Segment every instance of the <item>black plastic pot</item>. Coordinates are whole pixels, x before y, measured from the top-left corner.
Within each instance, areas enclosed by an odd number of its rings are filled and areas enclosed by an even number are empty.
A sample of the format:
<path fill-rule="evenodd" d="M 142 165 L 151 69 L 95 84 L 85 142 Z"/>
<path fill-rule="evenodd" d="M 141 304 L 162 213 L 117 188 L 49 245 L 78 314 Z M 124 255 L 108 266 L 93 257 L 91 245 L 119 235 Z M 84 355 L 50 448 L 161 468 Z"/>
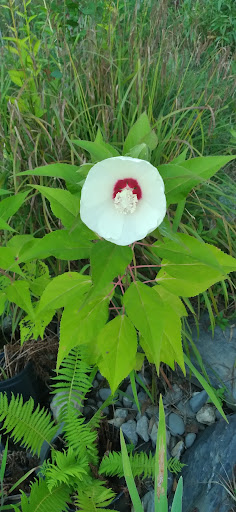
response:
<path fill-rule="evenodd" d="M 40 395 L 39 384 L 35 375 L 33 364 L 30 362 L 28 362 L 24 369 L 17 374 L 13 377 L 2 381 L 0 381 L 0 392 L 6 392 L 9 401 L 11 399 L 12 393 L 15 395 L 20 394 L 23 396 L 23 400 L 27 401 L 31 396 L 37 404 L 40 400 Z M 4 354 L 0 354 L 0 366 L 4 359 Z"/>

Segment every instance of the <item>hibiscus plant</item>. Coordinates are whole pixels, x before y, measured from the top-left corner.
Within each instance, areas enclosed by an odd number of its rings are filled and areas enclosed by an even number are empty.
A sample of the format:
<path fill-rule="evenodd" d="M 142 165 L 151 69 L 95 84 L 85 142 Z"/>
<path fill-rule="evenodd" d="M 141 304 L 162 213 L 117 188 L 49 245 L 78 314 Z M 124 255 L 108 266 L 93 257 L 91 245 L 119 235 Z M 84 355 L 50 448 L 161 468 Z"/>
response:
<path fill-rule="evenodd" d="M 20 173 L 20 177 L 31 176 L 26 191 L 2 200 L 0 208 L 1 229 L 14 232 L 5 245 L 0 248 L 1 285 L 0 308 L 2 314 L 7 301 L 13 302 L 26 313 L 20 322 L 21 341 L 43 337 L 46 328 L 57 312 L 60 319 L 60 334 L 57 367 L 75 346 L 87 345 L 91 364 L 96 365 L 107 380 L 113 394 L 126 376 L 141 367 L 145 356 L 149 362 L 154 363 L 158 373 L 162 361 L 174 370 L 176 362 L 185 374 L 185 363 L 194 368 L 183 350 L 181 336 L 181 318 L 187 316 L 186 305 L 190 305 L 189 299 L 203 292 L 217 282 L 224 281 L 228 273 L 236 269 L 236 260 L 212 245 L 205 243 L 200 239 L 177 230 L 179 222 L 167 213 L 177 205 L 176 216 L 180 218 L 186 197 L 193 188 L 212 177 L 220 168 L 232 160 L 232 156 L 197 157 L 186 160 L 186 150 L 172 161 L 156 167 L 149 162 L 158 143 L 157 137 L 144 112 L 131 128 L 124 143 L 122 155 L 111 145 L 105 142 L 99 129 L 95 141 L 76 140 L 71 142 L 90 154 L 92 160 L 79 166 L 62 163 L 55 163 Z M 48 200 L 58 228 L 41 237 L 32 234 L 18 235 L 7 222 L 29 196 L 39 194 Z M 60 275 L 50 276 L 52 258 L 62 263 Z M 54 178 L 52 187 L 42 185 L 44 176 Z M 215 394 L 211 390 L 211 399 L 222 410 Z M 40 186 L 32 176 L 40 176 Z"/>

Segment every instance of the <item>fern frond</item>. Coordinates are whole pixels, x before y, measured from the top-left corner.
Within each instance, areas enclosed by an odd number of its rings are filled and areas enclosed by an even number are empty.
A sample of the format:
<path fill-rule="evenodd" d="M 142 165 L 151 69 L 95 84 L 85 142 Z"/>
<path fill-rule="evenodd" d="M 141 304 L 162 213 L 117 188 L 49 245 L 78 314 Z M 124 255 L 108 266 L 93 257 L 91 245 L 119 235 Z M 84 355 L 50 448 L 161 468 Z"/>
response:
<path fill-rule="evenodd" d="M 63 361 L 59 369 L 57 376 L 52 378 L 55 382 L 53 385 L 53 394 L 60 393 L 60 395 L 57 399 L 57 405 L 64 404 L 60 412 L 60 421 L 64 421 L 66 416 L 68 413 L 68 408 L 76 402 L 78 404 L 78 408 L 82 408 L 82 403 L 86 395 L 92 386 L 91 380 L 89 374 L 92 368 L 88 364 L 86 361 L 86 348 L 83 346 L 79 346 L 74 348 Z"/>
<path fill-rule="evenodd" d="M 85 489 L 78 489 L 78 493 L 77 504 L 81 512 L 106 512 L 110 509 L 104 508 L 109 506 L 113 500 L 115 496 L 115 494 L 112 490 L 105 487 L 105 482 L 98 480 L 91 480 L 91 485 L 87 485 Z"/>
<path fill-rule="evenodd" d="M 168 462 L 167 466 L 169 471 L 174 473 L 178 473 L 181 472 L 183 467 L 187 465 L 185 464 L 180 462 L 177 458 L 173 457 L 168 460 Z"/>
<path fill-rule="evenodd" d="M 64 452 L 56 451 L 52 452 L 52 463 L 48 463 L 46 470 L 44 474 L 46 479 L 49 491 L 52 492 L 53 488 L 58 486 L 63 483 L 69 486 L 75 486 L 78 482 L 83 480 L 90 470 L 88 463 L 86 458 L 82 459 L 78 461 L 71 447 L 69 447 L 67 453 L 65 450 Z"/>
<path fill-rule="evenodd" d="M 55 488 L 50 492 L 48 488 L 45 480 L 41 479 L 38 481 L 37 479 L 31 486 L 31 490 L 29 498 L 22 492 L 21 505 L 21 512 L 65 512 L 68 510 L 67 503 L 70 499 L 70 495 L 71 489 L 65 485 L 61 485 Z"/>
<path fill-rule="evenodd" d="M 88 423 L 85 423 L 85 419 L 82 417 L 78 417 L 75 409 L 71 407 L 70 409 L 70 413 L 66 416 L 63 428 L 64 433 L 67 444 L 72 448 L 75 455 L 78 456 L 79 460 L 86 458 L 88 462 L 96 465 L 98 462 L 98 453 L 96 444 L 97 436 L 97 432 L 93 430 Z"/>
<path fill-rule="evenodd" d="M 45 409 L 38 407 L 33 411 L 35 405 L 33 400 L 31 397 L 28 402 L 23 403 L 23 398 L 17 394 L 16 398 L 13 394 L 9 404 L 6 393 L 0 393 L 0 421 L 4 423 L 1 428 L 13 438 L 15 442 L 19 442 L 27 449 L 35 453 L 39 454 L 43 443 L 45 440 L 49 444 L 56 433 L 58 428 L 52 420 L 50 415 Z"/>
<path fill-rule="evenodd" d="M 154 465 L 154 456 L 149 452 L 149 456 L 143 452 L 139 452 L 141 453 L 130 454 L 129 457 L 132 473 L 134 477 L 143 475 L 143 478 L 150 477 L 154 479 L 155 470 Z M 104 474 L 107 476 L 116 476 L 120 477 L 124 476 L 122 458 L 121 452 L 110 452 L 109 455 L 104 457 L 101 462 L 99 470 L 99 474 Z M 169 471 L 177 473 L 181 471 L 185 464 L 183 464 L 175 458 L 170 458 L 167 463 L 167 467 Z"/>
<path fill-rule="evenodd" d="M 154 471 L 155 473 L 154 464 L 154 458 L 150 452 L 149 457 L 146 453 L 142 452 L 140 453 L 130 454 L 129 458 L 131 466 L 133 476 L 139 476 L 143 475 L 144 478 L 149 477 L 154 478 Z M 104 474 L 108 476 L 112 476 L 116 475 L 120 477 L 124 476 L 122 458 L 121 452 L 110 452 L 109 455 L 104 457 L 101 462 L 99 470 L 99 474 Z"/>

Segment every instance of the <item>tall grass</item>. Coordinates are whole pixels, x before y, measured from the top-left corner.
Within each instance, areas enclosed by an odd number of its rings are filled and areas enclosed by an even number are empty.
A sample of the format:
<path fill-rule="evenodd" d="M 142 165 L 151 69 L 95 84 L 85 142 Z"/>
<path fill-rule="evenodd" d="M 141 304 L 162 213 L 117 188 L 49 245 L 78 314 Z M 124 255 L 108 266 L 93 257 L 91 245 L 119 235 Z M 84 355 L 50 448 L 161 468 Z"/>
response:
<path fill-rule="evenodd" d="M 170 160 L 187 146 L 193 154 L 229 152 L 233 83 L 229 50 L 222 48 L 209 53 L 207 44 L 196 41 L 192 43 L 172 25 L 168 25 L 168 5 L 163 1 L 150 3 L 145 0 L 138 9 L 138 2 L 107 3 L 100 11 L 100 20 L 93 16 L 78 15 L 77 28 L 72 32 L 66 24 L 66 6 L 56 13 L 45 0 L 41 4 L 41 10 L 32 3 L 28 5 L 27 17 L 23 18 L 17 13 L 25 11 L 21 4 L 15 0 L 4 0 L 11 8 L 11 26 L 14 19 L 15 31 L 9 28 L 10 19 L 6 19 L 4 36 L 16 37 L 16 41 L 3 40 L 2 53 L 2 83 L 1 150 L 4 155 L 4 169 L 14 169 L 14 173 L 53 161 L 74 162 L 80 164 L 86 156 L 76 149 L 71 142 L 72 138 L 93 139 L 99 125 L 105 137 L 119 148 L 136 117 L 145 110 L 158 133 L 159 143 L 153 157 L 154 165 Z M 8 71 L 24 69 L 24 78 L 22 86 L 17 86 L 10 81 Z M 37 55 L 32 55 L 32 47 L 36 44 L 40 45 Z M 28 38 L 23 48 L 21 41 L 26 33 Z M 37 15 L 30 23 L 30 15 Z M 10 17 L 8 8 L 5 17 Z"/>

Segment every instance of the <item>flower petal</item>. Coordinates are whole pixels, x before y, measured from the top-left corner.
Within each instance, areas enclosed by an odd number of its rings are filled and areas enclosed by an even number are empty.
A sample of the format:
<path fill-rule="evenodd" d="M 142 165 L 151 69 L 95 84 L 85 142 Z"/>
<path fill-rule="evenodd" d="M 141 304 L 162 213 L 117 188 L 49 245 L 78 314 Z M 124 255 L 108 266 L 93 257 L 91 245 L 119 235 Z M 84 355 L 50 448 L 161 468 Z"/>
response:
<path fill-rule="evenodd" d="M 114 206 L 113 201 L 108 200 L 96 206 L 82 204 L 81 207 L 80 213 L 82 221 L 92 230 L 96 232 L 100 236 L 108 240 L 112 237 L 115 239 L 120 237 L 123 228 L 124 216 L 120 215 L 117 211 Z"/>
<path fill-rule="evenodd" d="M 81 220 L 91 229 L 107 240 L 120 245 L 127 245 L 143 238 L 161 224 L 166 212 L 166 200 L 164 192 L 164 184 L 162 178 L 155 167 L 146 161 L 129 157 L 120 156 L 107 159 L 94 165 L 89 172 L 82 190 L 81 197 Z M 142 192 L 142 197 L 138 202 L 135 212 L 125 214 L 115 208 L 113 197 L 114 186 L 118 181 L 126 178 L 132 178 L 137 180 Z"/>

